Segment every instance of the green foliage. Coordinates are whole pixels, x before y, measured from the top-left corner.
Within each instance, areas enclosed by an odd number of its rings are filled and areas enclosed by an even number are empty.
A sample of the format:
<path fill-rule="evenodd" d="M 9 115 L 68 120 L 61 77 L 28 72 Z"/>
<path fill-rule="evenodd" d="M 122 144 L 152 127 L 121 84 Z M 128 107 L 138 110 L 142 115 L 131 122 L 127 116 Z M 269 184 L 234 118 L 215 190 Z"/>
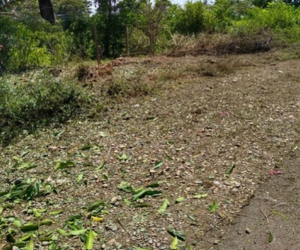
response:
<path fill-rule="evenodd" d="M 15 40 L 16 44 L 10 48 L 9 55 L 8 68 L 11 70 L 16 70 L 25 69 L 31 67 L 44 66 L 50 63 L 50 57 L 45 46 L 38 47 L 40 42 L 35 33 L 31 31 L 24 25 L 20 23 L 17 28 L 15 35 Z"/>
<path fill-rule="evenodd" d="M 185 5 L 184 9 L 178 8 L 176 13 L 175 11 L 175 19 L 176 21 L 174 27 L 174 31 L 185 35 L 194 35 L 199 33 L 203 31 L 204 27 L 204 17 L 205 5 L 200 1 L 196 1 L 198 2 L 187 2 Z"/>
<path fill-rule="evenodd" d="M 70 35 L 73 37 L 72 43 L 72 47 L 71 49 L 73 57 L 76 56 L 80 58 L 95 58 L 95 49 L 94 45 L 92 29 L 92 24 L 90 23 L 94 20 L 84 17 L 74 19 L 70 26 L 68 30 Z"/>
<path fill-rule="evenodd" d="M 12 7 L 16 9 L 17 14 L 22 14 L 19 19 L 15 19 L 10 16 L 0 16 L 0 43 L 4 46 L 1 52 L 0 72 L 6 70 L 17 71 L 26 69 L 66 63 L 71 60 L 86 59 L 96 59 L 96 45 L 101 51 L 102 58 L 117 57 L 123 54 L 132 55 L 163 53 L 171 47 L 172 37 L 177 34 L 188 36 L 194 36 L 201 33 L 218 33 L 232 35 L 233 45 L 240 46 L 242 42 L 249 37 L 248 44 L 253 46 L 253 40 L 264 40 L 266 36 L 277 34 L 277 37 L 284 35 L 279 41 L 294 42 L 298 41 L 300 17 L 295 1 L 290 5 L 281 0 L 270 2 L 266 0 L 216 0 L 213 5 L 208 5 L 200 1 L 192 2 L 187 2 L 183 8 L 178 5 L 173 5 L 167 0 L 152 1 L 148 0 L 129 0 L 119 1 L 97 0 L 98 8 L 96 14 L 89 16 L 89 1 L 71 0 L 73 1 L 58 0 L 56 7 L 58 22 L 54 27 L 43 21 L 37 13 L 33 10 L 37 8 L 37 3 L 33 1 L 28 1 L 17 4 L 12 4 L 4 11 L 11 11 Z M 236 42 L 236 38 L 244 40 Z"/>
<path fill-rule="evenodd" d="M 73 82 L 69 81 L 63 82 L 59 78 L 54 78 L 44 72 L 34 75 L 30 80 L 24 77 L 23 82 L 17 82 L 17 79 L 14 79 L 3 77 L 0 82 L 0 142 L 5 143 L 9 142 L 13 137 L 25 131 L 32 132 L 40 125 L 46 125 L 52 122 L 62 122 L 68 119 L 79 107 L 83 105 L 84 101 L 82 90 Z"/>
<path fill-rule="evenodd" d="M 237 21 L 233 24 L 231 32 L 239 34 L 243 36 L 251 36 L 251 34 L 255 34 L 258 36 L 264 37 L 271 29 L 273 34 L 277 34 L 278 37 L 284 37 L 285 42 L 294 42 L 299 41 L 299 36 L 300 30 L 299 26 L 300 20 L 300 9 L 293 7 L 295 6 L 288 5 L 281 1 L 277 1 L 268 4 L 267 8 L 263 9 L 256 7 L 249 9 L 246 16 L 242 19 Z M 267 33 L 266 30 L 270 30 Z"/>
<path fill-rule="evenodd" d="M 253 5 L 260 8 L 266 8 L 271 1 L 272 3 L 272 0 L 253 0 Z"/>
<path fill-rule="evenodd" d="M 63 31 L 60 29 L 48 30 L 46 26 L 45 29 L 39 29 L 31 30 L 27 25 L 8 18 L 0 17 L 0 39 L 1 43 L 4 47 L 1 52 L 0 69 L 4 70 L 17 71 L 32 68 L 54 65 L 64 63 L 69 59 L 70 51 L 71 38 L 68 33 Z"/>
<path fill-rule="evenodd" d="M 96 25 L 98 33 L 102 35 L 99 40 L 101 44 L 102 52 L 104 57 L 117 57 L 122 53 L 124 45 L 124 37 L 125 33 L 124 22 L 121 21 L 120 16 L 119 6 L 117 4 L 118 1 L 99 0 L 95 1 L 98 5 L 97 15 L 99 16 L 98 21 Z"/>
<path fill-rule="evenodd" d="M 10 48 L 17 42 L 15 36 L 11 35 L 17 32 L 17 27 L 16 29 L 15 23 L 11 18 L 7 17 L 1 17 L 0 15 L 0 44 L 4 46 L 0 52 L 0 74 L 8 68 L 7 64 L 10 58 Z"/>
<path fill-rule="evenodd" d="M 250 19 L 255 22 L 261 27 L 268 26 L 268 27 L 276 30 L 277 29 L 281 29 L 291 27 L 295 25 L 299 24 L 299 11 L 292 6 L 286 4 L 281 1 L 276 1 L 278 2 L 274 2 L 270 3 L 266 9 L 255 8 L 249 9 L 248 16 L 248 20 Z"/>
<path fill-rule="evenodd" d="M 216 0 L 216 1 L 211 10 L 208 11 L 212 11 L 211 15 L 212 19 L 212 23 L 214 31 L 218 33 L 221 33 L 226 31 L 226 29 L 232 25 L 232 21 L 237 18 L 236 14 L 234 11 L 234 2 L 230 0 Z M 212 29 L 212 27 L 209 28 Z"/>

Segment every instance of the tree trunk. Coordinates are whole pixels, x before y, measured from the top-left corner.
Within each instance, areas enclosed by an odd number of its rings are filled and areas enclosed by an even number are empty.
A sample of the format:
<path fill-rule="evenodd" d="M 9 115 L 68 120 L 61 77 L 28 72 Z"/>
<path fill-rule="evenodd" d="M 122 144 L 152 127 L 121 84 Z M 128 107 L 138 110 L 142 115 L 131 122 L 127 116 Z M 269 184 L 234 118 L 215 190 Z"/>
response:
<path fill-rule="evenodd" d="M 128 58 L 129 54 L 129 34 L 128 27 L 126 24 L 126 55 Z"/>
<path fill-rule="evenodd" d="M 155 35 L 154 26 L 154 22 L 150 21 L 149 24 L 149 31 L 150 47 L 149 52 L 150 56 L 154 56 L 155 52 Z"/>
<path fill-rule="evenodd" d="M 99 45 L 98 36 L 96 26 L 94 26 L 93 29 L 94 37 L 94 41 L 96 53 L 96 57 L 97 59 L 98 65 L 101 64 L 101 49 Z"/>

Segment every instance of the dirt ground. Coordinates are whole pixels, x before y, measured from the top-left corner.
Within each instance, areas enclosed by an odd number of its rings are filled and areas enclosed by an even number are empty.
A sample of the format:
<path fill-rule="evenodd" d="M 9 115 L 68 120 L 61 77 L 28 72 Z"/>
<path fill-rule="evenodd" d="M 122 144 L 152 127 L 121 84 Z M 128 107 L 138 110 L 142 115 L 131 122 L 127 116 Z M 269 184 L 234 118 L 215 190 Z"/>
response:
<path fill-rule="evenodd" d="M 35 135 L 24 135 L 0 151 L 0 189 L 8 192 L 0 197 L 1 211 L 0 249 L 8 246 L 8 240 L 13 244 L 23 237 L 33 238 L 35 249 L 84 249 L 84 238 L 77 234 L 91 230 L 96 233 L 93 249 L 128 249 L 132 250 L 145 249 L 193 249 L 197 250 L 222 249 L 300 249 L 300 239 L 297 226 L 300 216 L 297 210 L 299 189 L 299 159 L 300 59 L 290 59 L 288 52 L 270 51 L 262 54 L 217 57 L 213 56 L 170 58 L 163 57 L 125 63 L 115 68 L 113 73 L 100 80 L 86 83 L 87 89 L 94 93 L 96 99 L 104 102 L 99 111 L 91 110 L 90 114 L 56 127 L 42 129 Z M 30 202 L 15 194 L 12 200 L 12 188 L 38 181 L 41 190 L 47 189 L 47 196 L 33 196 Z M 135 91 L 150 91 L 148 96 L 115 97 L 106 103 L 102 93 L 122 95 L 122 86 L 133 87 Z M 23 232 L 14 228 L 25 223 L 36 223 L 44 219 L 54 221 L 41 226 L 38 233 L 25 237 Z"/>
<path fill-rule="evenodd" d="M 300 248 L 300 239 L 299 235 L 300 231 L 299 226 L 300 215 L 299 206 L 299 193 L 300 183 L 299 179 L 300 159 L 289 159 L 284 164 L 283 174 L 276 176 L 270 176 L 266 182 L 260 186 L 250 204 L 243 209 L 235 221 L 233 226 L 228 227 L 228 232 L 222 240 L 219 246 L 213 249 L 218 249 L 261 250 L 267 249 L 278 250 L 295 250 Z"/>

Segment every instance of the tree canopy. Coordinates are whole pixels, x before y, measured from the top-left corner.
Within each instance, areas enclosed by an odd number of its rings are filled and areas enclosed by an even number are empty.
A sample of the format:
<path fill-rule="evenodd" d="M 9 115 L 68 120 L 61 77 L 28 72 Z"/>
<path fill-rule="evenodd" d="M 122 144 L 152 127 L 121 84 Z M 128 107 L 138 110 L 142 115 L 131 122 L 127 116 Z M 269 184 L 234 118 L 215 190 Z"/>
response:
<path fill-rule="evenodd" d="M 42 65 L 47 65 L 64 62 L 75 59 L 94 59 L 98 56 L 105 58 L 113 58 L 123 55 L 136 55 L 161 53 L 171 47 L 174 36 L 196 36 L 203 33 L 238 34 L 259 34 L 260 30 L 271 29 L 275 32 L 284 32 L 286 39 L 293 41 L 297 40 L 299 27 L 299 12 L 297 2 L 288 0 L 284 2 L 279 0 L 272 2 L 268 0 L 217 0 L 212 4 L 200 1 L 188 1 L 182 6 L 173 4 L 168 0 L 158 0 L 154 1 L 146 0 L 96 0 L 92 1 L 84 0 L 39 0 L 38 3 L 34 0 L 21 1 L 13 0 L 0 0 L 0 44 L 4 46 L 1 51 L 0 69 L 20 69 Z M 46 21 L 39 17 L 39 13 Z M 90 9 L 92 4 L 94 11 Z"/>

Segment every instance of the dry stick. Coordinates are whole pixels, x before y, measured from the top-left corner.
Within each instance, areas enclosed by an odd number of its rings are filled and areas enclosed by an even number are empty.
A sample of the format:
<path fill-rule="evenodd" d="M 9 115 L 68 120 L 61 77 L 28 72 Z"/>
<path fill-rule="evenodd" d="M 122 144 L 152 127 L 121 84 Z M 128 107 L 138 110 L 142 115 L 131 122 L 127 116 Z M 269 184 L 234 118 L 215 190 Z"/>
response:
<path fill-rule="evenodd" d="M 121 222 L 119 218 L 116 219 L 116 220 L 125 231 L 130 237 L 131 235 L 130 234 L 126 229 Z"/>
<path fill-rule="evenodd" d="M 269 237 L 269 243 L 271 243 L 273 239 L 273 235 L 270 229 L 269 219 L 268 218 L 264 212 L 263 213 L 262 209 L 260 209 L 261 212 L 265 218 L 266 218 L 267 222 L 268 231 L 270 235 L 271 238 L 272 236 L 272 238 L 271 242 Z"/>
<path fill-rule="evenodd" d="M 268 218 L 262 210 L 261 208 L 260 210 L 262 214 L 263 214 L 267 221 L 268 227 L 269 229 L 269 219 Z"/>
<path fill-rule="evenodd" d="M 0 12 L 0 15 L 10 15 L 20 18 L 21 16 L 14 11 L 10 12 Z"/>

